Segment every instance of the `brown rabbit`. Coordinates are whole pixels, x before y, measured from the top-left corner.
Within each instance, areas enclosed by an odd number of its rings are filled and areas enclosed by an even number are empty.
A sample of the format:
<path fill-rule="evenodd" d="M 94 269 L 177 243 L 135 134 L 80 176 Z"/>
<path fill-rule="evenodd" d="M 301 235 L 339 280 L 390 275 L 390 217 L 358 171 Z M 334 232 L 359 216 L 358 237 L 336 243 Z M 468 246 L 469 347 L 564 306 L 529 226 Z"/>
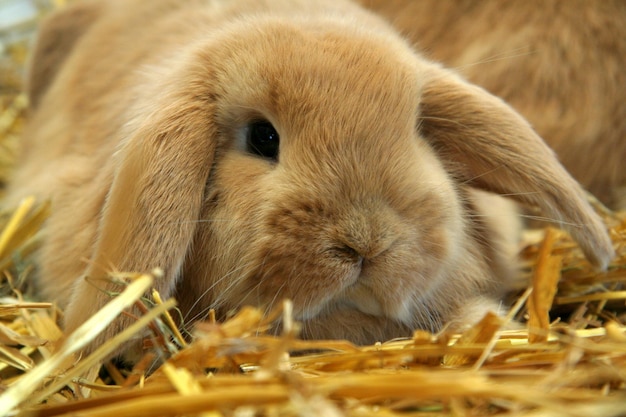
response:
<path fill-rule="evenodd" d="M 468 79 L 503 99 L 521 113 L 556 152 L 564 165 L 575 178 L 607 204 L 616 209 L 626 209 L 626 2 L 622 0 L 589 1 L 585 0 L 540 0 L 518 1 L 478 0 L 359 0 L 364 4 L 386 17 L 405 35 L 429 56 L 459 70 Z"/>
<path fill-rule="evenodd" d="M 510 195 L 524 203 L 538 206 L 569 228 L 593 264 L 605 268 L 613 253 L 605 228 L 586 202 L 583 192 L 525 121 L 504 102 L 419 55 L 382 19 L 345 0 L 199 1 L 159 0 L 103 0 L 77 3 L 51 17 L 42 27 L 32 63 L 29 94 L 33 106 L 22 158 L 11 189 L 9 202 L 29 193 L 52 200 L 53 207 L 39 256 L 40 292 L 66 308 L 66 327 L 73 330 L 109 300 L 109 292 L 119 290 L 105 278 L 110 270 L 147 271 L 159 266 L 164 272 L 155 285 L 165 297 L 175 295 L 188 322 L 203 317 L 211 306 L 222 315 L 246 303 L 269 309 L 282 298 L 293 299 L 296 318 L 304 323 L 304 336 L 345 338 L 361 344 L 407 335 L 416 327 L 437 331 L 445 322 L 468 324 L 496 304 L 507 278 L 503 231 L 494 224 L 514 224 L 514 215 L 507 211 L 494 219 L 475 189 Z M 127 325 L 130 318 L 122 316 L 100 340 Z"/>

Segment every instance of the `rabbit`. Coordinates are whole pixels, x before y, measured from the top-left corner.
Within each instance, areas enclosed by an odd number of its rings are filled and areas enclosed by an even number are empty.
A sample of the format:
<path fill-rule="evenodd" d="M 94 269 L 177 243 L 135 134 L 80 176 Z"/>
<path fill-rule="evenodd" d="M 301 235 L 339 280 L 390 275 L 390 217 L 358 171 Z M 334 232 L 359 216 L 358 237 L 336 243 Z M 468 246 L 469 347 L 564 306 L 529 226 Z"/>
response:
<path fill-rule="evenodd" d="M 211 307 L 221 319 L 245 304 L 268 311 L 283 299 L 290 299 L 304 338 L 342 338 L 361 345 L 411 335 L 414 329 L 437 331 L 446 325 L 464 327 L 479 319 L 487 310 L 497 309 L 511 273 L 510 236 L 516 233 L 517 216 L 500 194 L 539 208 L 569 229 L 592 264 L 605 269 L 614 252 L 604 224 L 587 203 L 582 187 L 566 172 L 547 145 L 509 105 L 441 65 L 423 57 L 385 20 L 348 0 L 189 0 L 94 0 L 74 3 L 51 16 L 41 27 L 29 71 L 30 119 L 23 136 L 23 150 L 5 204 L 28 194 L 51 200 L 52 208 L 37 256 L 39 293 L 65 309 L 65 328 L 70 333 L 100 308 L 121 288 L 106 278 L 111 271 L 145 272 L 161 268 L 154 287 L 165 297 L 175 296 L 186 324 L 205 318 Z M 129 316 L 120 317 L 88 348 L 87 352 L 132 322 Z"/>
<path fill-rule="evenodd" d="M 576 0 L 570 1 L 550 0 L 528 1 L 464 0 L 439 1 L 435 0 L 359 0 L 362 4 L 388 19 L 406 37 L 430 58 L 457 69 L 465 78 L 502 98 L 525 117 L 555 151 L 563 164 L 578 181 L 607 205 L 616 210 L 626 210 L 626 95 L 626 2 L 619 0 L 594 1 Z"/>

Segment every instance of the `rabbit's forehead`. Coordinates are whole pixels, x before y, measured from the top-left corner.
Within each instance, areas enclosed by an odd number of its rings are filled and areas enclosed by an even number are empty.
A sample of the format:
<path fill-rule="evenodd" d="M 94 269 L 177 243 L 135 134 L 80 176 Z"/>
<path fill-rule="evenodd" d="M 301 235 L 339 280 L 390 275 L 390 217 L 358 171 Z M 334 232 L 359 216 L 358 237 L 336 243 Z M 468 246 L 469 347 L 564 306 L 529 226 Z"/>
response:
<path fill-rule="evenodd" d="M 367 124 L 372 121 L 387 118 L 390 122 L 401 119 L 415 123 L 422 81 L 420 74 L 419 60 L 403 46 L 385 44 L 382 40 L 336 33 L 298 31 L 294 33 L 272 31 L 256 36 L 254 45 L 243 39 L 239 42 L 234 41 L 229 51 L 229 56 L 222 59 L 219 84 L 224 105 L 242 109 L 253 110 L 274 122 L 299 129 L 314 122 L 327 123 L 331 117 L 346 126 Z"/>

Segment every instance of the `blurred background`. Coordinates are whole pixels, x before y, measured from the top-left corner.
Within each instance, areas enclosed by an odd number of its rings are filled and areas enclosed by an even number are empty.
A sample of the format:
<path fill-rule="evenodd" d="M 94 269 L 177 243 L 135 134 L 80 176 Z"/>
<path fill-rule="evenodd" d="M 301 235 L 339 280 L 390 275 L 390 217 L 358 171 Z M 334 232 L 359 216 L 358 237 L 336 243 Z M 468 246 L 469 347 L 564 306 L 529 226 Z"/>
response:
<path fill-rule="evenodd" d="M 17 139 L 22 126 L 23 118 L 27 104 L 25 96 L 21 94 L 27 63 L 28 50 L 34 38 L 40 18 L 52 10 L 65 4 L 67 0 L 0 0 L 0 190 L 4 184 L 14 162 Z"/>
<path fill-rule="evenodd" d="M 55 7 L 61 5 L 65 1 L 55 0 L 0 0 L 0 94 L 5 95 L 19 93 L 24 70 L 28 47 L 33 38 L 40 17 Z"/>

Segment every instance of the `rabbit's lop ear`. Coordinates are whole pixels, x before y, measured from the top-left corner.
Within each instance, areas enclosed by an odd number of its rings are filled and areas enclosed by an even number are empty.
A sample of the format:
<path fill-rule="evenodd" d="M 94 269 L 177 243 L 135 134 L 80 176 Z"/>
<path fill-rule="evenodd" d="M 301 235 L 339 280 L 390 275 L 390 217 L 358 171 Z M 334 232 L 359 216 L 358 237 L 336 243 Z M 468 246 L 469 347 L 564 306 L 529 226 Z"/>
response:
<path fill-rule="evenodd" d="M 39 29 L 38 37 L 30 57 L 29 72 L 27 80 L 27 93 L 31 107 L 35 108 L 53 80 L 66 59 L 70 54 L 74 46 L 82 36 L 98 18 L 101 12 L 101 4 L 94 2 L 80 2 L 62 9 L 46 18 Z"/>
<path fill-rule="evenodd" d="M 459 180 L 477 187 L 513 198 L 523 203 L 540 207 L 546 215 L 567 229 L 579 243 L 587 257 L 595 266 L 606 268 L 614 253 L 610 239 L 602 222 L 587 202 L 584 192 L 576 181 L 569 175 L 558 161 L 552 151 L 523 118 L 502 101 L 483 90 L 440 68 L 436 68 L 422 90 L 420 132 L 435 149 L 443 160 L 449 162 L 454 173 L 460 176 Z"/>
<path fill-rule="evenodd" d="M 163 277 L 156 282 L 156 288 L 165 295 L 171 293 L 197 226 L 215 150 L 217 130 L 213 118 L 215 102 L 211 97 L 198 94 L 198 90 L 208 88 L 193 80 L 182 77 L 169 90 L 155 99 L 151 113 L 138 118 L 136 128 L 130 128 L 131 132 L 116 154 L 114 179 L 103 211 L 97 244 L 88 276 L 92 278 L 102 277 L 108 268 L 131 272 L 146 272 L 156 267 L 163 269 Z"/>

